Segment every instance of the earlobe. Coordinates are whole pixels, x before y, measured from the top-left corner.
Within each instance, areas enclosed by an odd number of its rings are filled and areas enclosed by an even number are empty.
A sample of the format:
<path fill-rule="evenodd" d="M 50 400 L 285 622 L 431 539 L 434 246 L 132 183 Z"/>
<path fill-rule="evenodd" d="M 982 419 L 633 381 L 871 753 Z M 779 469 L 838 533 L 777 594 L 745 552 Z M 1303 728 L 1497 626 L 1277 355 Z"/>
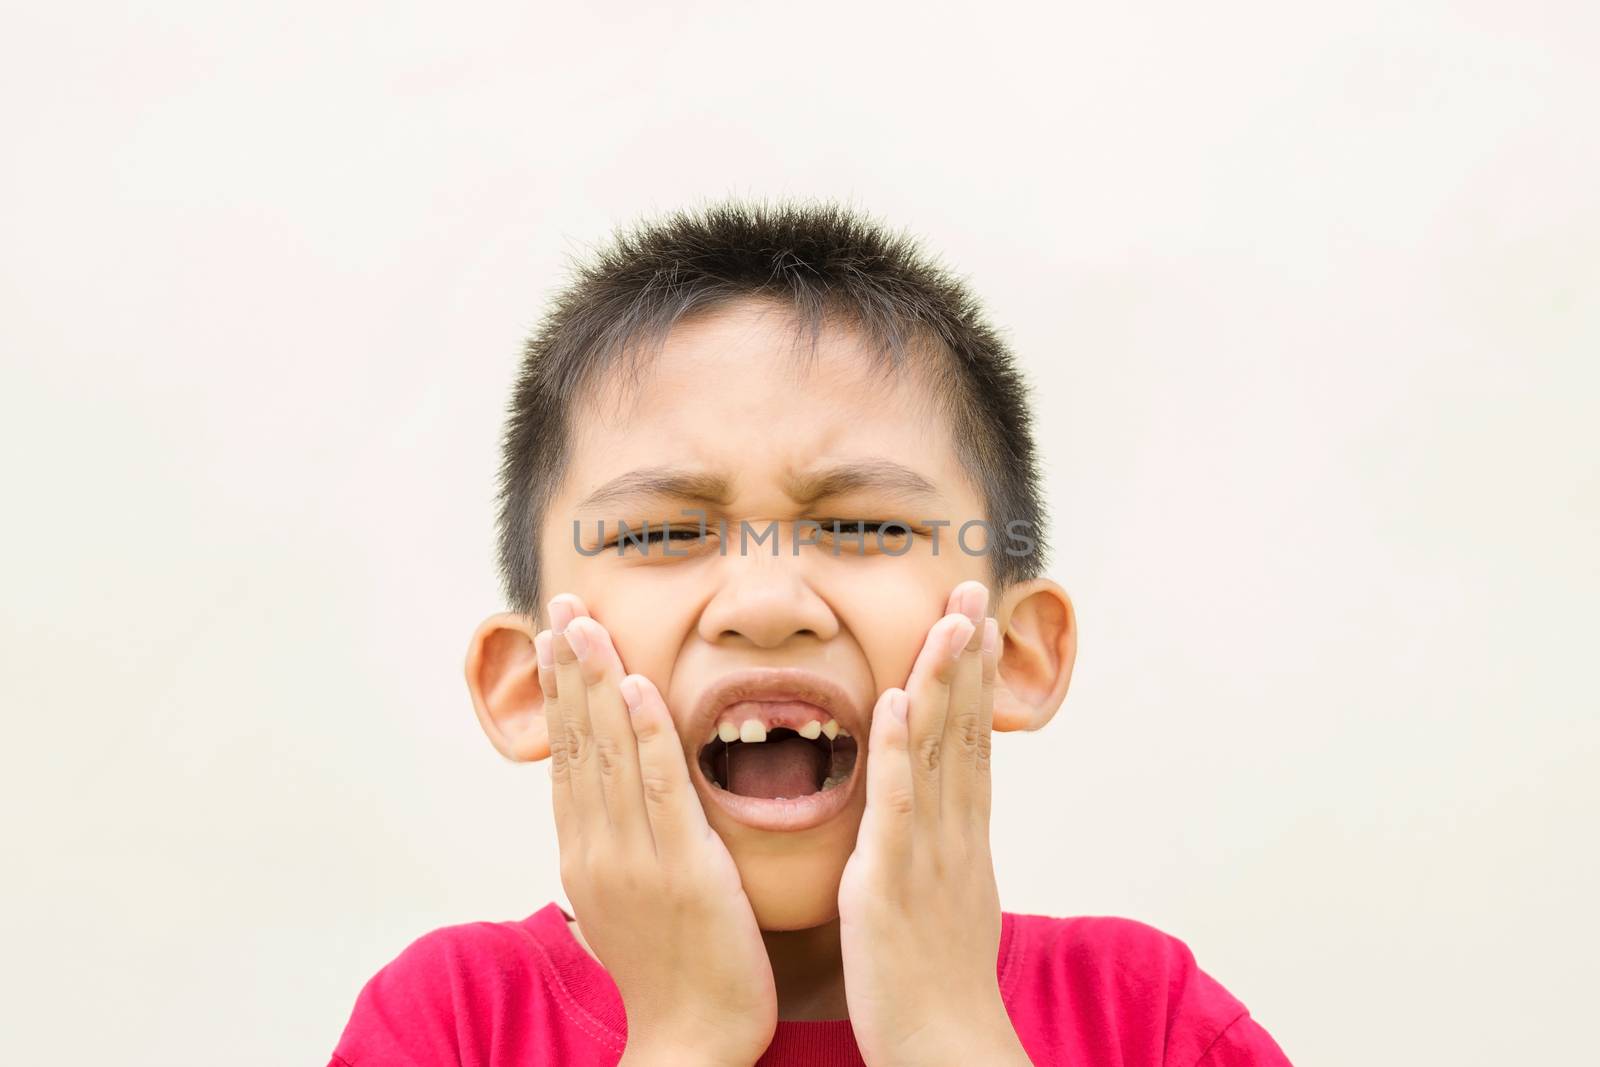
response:
<path fill-rule="evenodd" d="M 1065 698 L 1076 656 L 1077 631 L 1072 600 L 1056 582 L 1041 578 L 1019 584 L 1006 591 L 995 614 L 1001 628 L 1002 644 L 994 707 L 994 729 L 998 731 L 1038 730 L 1052 718 Z"/>
<path fill-rule="evenodd" d="M 549 757 L 548 732 L 543 693 L 539 685 L 533 623 L 526 615 L 501 612 L 486 619 L 473 633 L 465 661 L 465 680 L 480 725 L 493 746 L 506 758 L 518 762 L 537 761 Z"/>

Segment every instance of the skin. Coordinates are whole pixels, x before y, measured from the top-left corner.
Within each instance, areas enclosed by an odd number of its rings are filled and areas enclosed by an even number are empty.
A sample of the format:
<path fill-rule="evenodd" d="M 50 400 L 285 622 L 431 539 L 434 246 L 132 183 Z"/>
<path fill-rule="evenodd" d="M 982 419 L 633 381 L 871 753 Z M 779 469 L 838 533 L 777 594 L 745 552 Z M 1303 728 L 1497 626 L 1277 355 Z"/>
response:
<path fill-rule="evenodd" d="M 629 1016 L 629 1062 L 694 1055 L 698 1062 L 751 1063 L 765 1048 L 777 1019 L 850 1018 L 867 1063 L 1025 1062 L 994 985 L 1000 918 L 988 843 L 990 730 L 1038 730 L 1064 700 L 1076 652 L 1076 624 L 1069 596 L 1048 578 L 1021 583 L 991 598 L 989 558 L 956 550 L 952 531 L 985 512 L 919 373 L 872 378 L 862 340 L 843 327 L 824 330 L 815 364 L 795 366 L 787 315 L 774 305 L 751 301 L 680 323 L 634 391 L 610 381 L 576 407 L 567 477 L 550 502 L 540 564 L 551 596 L 542 619 L 500 612 L 477 627 L 465 669 L 478 719 L 497 749 L 512 760 L 549 760 L 564 884 L 577 922 L 574 932 L 616 980 Z M 700 695 L 721 676 L 750 666 L 801 666 L 832 678 L 871 716 L 854 774 L 865 777 L 844 813 L 816 828 L 778 834 L 741 825 L 699 794 L 688 769 L 706 738 L 681 731 Z M 821 545 L 790 554 L 791 522 L 804 518 L 947 520 L 936 556 L 926 528 L 898 555 Z M 583 555 L 573 544 L 572 519 L 592 544 L 596 522 L 686 522 L 682 508 L 704 508 L 714 525 L 707 542 L 674 542 L 674 552 Z M 666 464 L 726 479 L 721 501 L 632 494 L 584 511 L 582 501 L 620 475 Z M 891 460 L 913 470 L 933 488 L 922 496 L 872 483 L 819 499 L 797 500 L 797 481 L 844 462 Z M 784 539 L 777 558 L 768 547 L 716 551 L 716 517 L 761 527 L 776 519 Z M 905 693 L 906 720 L 891 713 Z"/>

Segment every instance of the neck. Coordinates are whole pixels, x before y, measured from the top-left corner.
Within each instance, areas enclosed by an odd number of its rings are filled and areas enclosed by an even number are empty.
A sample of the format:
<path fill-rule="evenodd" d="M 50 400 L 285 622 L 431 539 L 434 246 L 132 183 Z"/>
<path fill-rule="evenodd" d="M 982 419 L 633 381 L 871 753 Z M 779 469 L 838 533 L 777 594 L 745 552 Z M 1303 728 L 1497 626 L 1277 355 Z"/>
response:
<path fill-rule="evenodd" d="M 778 1002 L 779 1020 L 819 1020 L 848 1018 L 843 974 L 839 919 L 835 919 L 820 926 L 794 931 L 762 931 L 773 973 Z"/>
<path fill-rule="evenodd" d="M 762 936 L 768 953 L 778 999 L 778 1019 L 783 1020 L 818 1020 L 843 1019 L 848 1017 L 843 975 L 839 919 L 817 927 L 792 931 L 763 931 Z M 581 946 L 593 957 L 594 953 L 574 920 L 568 920 L 568 926 Z"/>

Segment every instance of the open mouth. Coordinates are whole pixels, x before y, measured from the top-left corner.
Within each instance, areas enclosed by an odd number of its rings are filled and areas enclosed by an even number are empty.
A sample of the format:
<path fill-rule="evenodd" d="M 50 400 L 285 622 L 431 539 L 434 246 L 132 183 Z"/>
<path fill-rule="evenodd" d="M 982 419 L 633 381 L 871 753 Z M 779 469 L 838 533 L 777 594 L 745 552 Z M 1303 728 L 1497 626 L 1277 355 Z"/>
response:
<path fill-rule="evenodd" d="M 712 740 L 700 749 L 697 761 L 707 781 L 715 788 L 737 796 L 782 800 L 798 798 L 835 790 L 847 783 L 856 765 L 857 743 L 850 735 L 808 737 L 791 728 L 780 726 L 762 731 L 745 731 L 742 738 Z"/>

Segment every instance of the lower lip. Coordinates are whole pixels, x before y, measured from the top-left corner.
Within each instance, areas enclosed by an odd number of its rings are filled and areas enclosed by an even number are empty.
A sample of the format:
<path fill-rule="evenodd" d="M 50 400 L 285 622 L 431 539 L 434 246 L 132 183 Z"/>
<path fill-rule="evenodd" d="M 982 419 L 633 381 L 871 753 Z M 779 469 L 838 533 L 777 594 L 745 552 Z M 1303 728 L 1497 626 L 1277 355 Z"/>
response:
<path fill-rule="evenodd" d="M 715 785 L 707 780 L 696 759 L 692 762 L 702 796 L 708 796 L 731 817 L 742 824 L 760 830 L 790 832 L 809 829 L 822 824 L 835 817 L 847 807 L 862 771 L 862 760 L 858 758 L 856 767 L 844 782 L 832 788 L 804 796 L 781 799 L 754 797 L 736 794 Z"/>

